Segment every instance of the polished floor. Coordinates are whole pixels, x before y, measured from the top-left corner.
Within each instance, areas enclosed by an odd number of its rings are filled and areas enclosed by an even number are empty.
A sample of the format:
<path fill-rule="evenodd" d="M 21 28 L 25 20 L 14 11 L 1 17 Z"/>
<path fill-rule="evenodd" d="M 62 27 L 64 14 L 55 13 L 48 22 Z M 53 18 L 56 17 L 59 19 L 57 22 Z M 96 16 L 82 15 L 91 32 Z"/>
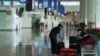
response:
<path fill-rule="evenodd" d="M 34 29 L 28 28 L 23 28 L 25 29 L 21 29 L 17 31 L 0 31 L 0 56 L 51 56 L 50 42 L 48 34 L 49 34 L 49 31 L 37 29 L 35 27 Z M 71 35 L 76 34 L 72 32 L 74 31 L 69 31 L 73 29 L 68 28 L 70 29 L 69 30 L 67 30 L 66 31 L 64 35 L 65 37 L 64 36 L 65 40 L 64 38 L 65 46 L 65 47 L 69 47 L 69 35 Z"/>
<path fill-rule="evenodd" d="M 0 56 L 46 56 L 50 55 L 50 51 L 47 50 L 50 50 L 49 46 L 48 42 L 49 44 L 48 37 L 43 35 L 45 34 L 38 31 L 40 30 L 36 29 L 31 30 L 33 29 L 21 29 L 23 30 L 13 31 L 0 31 Z M 44 53 L 46 54 L 43 54 Z"/>
<path fill-rule="evenodd" d="M 35 30 L 31 29 L 20 29 L 22 30 L 14 31 L 0 31 L 0 56 L 51 56 L 50 47 L 49 38 L 48 37 L 48 33 L 43 31 L 44 32 L 40 32 L 39 29 L 33 29 Z"/>
<path fill-rule="evenodd" d="M 51 56 L 51 52 L 50 45 L 49 35 L 48 35 L 50 31 L 46 30 L 43 30 L 42 28 L 42 30 L 34 28 L 35 29 L 28 28 L 24 28 L 26 29 L 22 29 L 17 31 L 0 31 L 0 56 Z M 68 43 L 67 37 L 65 41 Z M 67 48 L 69 44 L 66 44 Z"/>

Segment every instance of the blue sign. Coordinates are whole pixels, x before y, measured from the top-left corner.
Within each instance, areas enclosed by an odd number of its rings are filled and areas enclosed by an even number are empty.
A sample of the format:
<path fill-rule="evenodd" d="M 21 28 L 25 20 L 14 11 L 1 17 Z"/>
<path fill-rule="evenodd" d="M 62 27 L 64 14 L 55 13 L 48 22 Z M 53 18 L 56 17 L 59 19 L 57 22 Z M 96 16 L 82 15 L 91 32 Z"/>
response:
<path fill-rule="evenodd" d="M 43 8 L 43 0 L 38 0 L 38 8 L 41 8 L 39 9 Z"/>
<path fill-rule="evenodd" d="M 57 10 L 57 2 L 59 1 L 55 0 L 54 1 L 54 10 Z"/>
<path fill-rule="evenodd" d="M 48 0 L 48 8 L 52 8 L 52 0 Z"/>
<path fill-rule="evenodd" d="M 65 13 L 65 7 L 63 5 L 63 16 Z"/>
<path fill-rule="evenodd" d="M 59 0 L 58 2 L 58 7 L 57 12 L 60 13 L 60 6 L 61 8 L 60 4 L 61 5 Z"/>
<path fill-rule="evenodd" d="M 63 15 L 64 11 L 64 6 L 62 5 L 60 5 L 60 14 Z"/>
<path fill-rule="evenodd" d="M 63 5 L 61 5 L 61 9 L 60 12 L 63 16 L 64 15 L 64 11 L 65 9 Z"/>
<path fill-rule="evenodd" d="M 58 3 L 58 11 L 57 9 L 58 14 L 63 15 L 64 15 L 65 11 L 65 10 L 64 6 L 60 4 L 60 0 Z"/>

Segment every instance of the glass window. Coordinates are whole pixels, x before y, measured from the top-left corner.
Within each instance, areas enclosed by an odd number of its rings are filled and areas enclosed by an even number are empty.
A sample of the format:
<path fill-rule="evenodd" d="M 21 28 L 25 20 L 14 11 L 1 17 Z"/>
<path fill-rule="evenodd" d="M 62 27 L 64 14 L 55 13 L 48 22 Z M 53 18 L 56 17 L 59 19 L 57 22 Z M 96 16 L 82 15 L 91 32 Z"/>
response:
<path fill-rule="evenodd" d="M 21 3 L 18 1 L 14 1 L 13 4 L 14 2 L 14 6 L 23 6 L 23 7 L 27 4 L 25 3 Z"/>
<path fill-rule="evenodd" d="M 20 5 L 19 1 L 15 1 L 13 2 L 14 6 L 19 6 Z"/>
<path fill-rule="evenodd" d="M 47 8 L 48 6 L 48 2 L 45 1 L 43 4 L 44 8 Z"/>
<path fill-rule="evenodd" d="M 0 7 L 1 5 L 1 0 L 0 2 Z"/>
<path fill-rule="evenodd" d="M 4 1 L 4 6 L 11 6 L 11 1 Z"/>
<path fill-rule="evenodd" d="M 26 3 L 20 3 L 20 6 L 25 7 L 26 5 Z"/>

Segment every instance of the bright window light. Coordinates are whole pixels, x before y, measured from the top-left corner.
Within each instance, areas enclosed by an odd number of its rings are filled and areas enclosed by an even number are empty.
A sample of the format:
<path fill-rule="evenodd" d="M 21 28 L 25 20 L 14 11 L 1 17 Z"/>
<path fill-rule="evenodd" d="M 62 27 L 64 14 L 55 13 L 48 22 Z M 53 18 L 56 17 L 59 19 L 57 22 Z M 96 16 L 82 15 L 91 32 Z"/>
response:
<path fill-rule="evenodd" d="M 66 1 L 68 2 L 62 1 L 61 4 L 65 6 L 79 6 L 80 4 L 80 2 L 78 1 L 70 1 L 72 2 Z"/>
<path fill-rule="evenodd" d="M 20 5 L 19 1 L 14 1 L 14 6 Z"/>
<path fill-rule="evenodd" d="M 14 6 L 25 6 L 27 4 L 25 3 L 21 3 L 18 1 L 14 1 Z"/>
<path fill-rule="evenodd" d="M 4 5 L 7 6 L 11 6 L 11 1 L 4 1 Z"/>
<path fill-rule="evenodd" d="M 80 2 L 78 1 L 61 1 L 61 4 L 65 6 L 79 6 L 80 4 Z M 35 5 L 36 6 L 38 6 L 38 2 L 36 0 Z"/>

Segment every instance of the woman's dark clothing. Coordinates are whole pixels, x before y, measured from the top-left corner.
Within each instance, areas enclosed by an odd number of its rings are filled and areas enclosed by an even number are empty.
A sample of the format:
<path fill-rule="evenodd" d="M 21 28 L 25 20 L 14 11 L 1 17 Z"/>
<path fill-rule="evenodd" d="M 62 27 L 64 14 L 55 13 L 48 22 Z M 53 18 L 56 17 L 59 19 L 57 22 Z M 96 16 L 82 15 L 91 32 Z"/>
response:
<path fill-rule="evenodd" d="M 59 52 L 58 49 L 59 51 L 57 39 L 57 35 L 60 31 L 60 28 L 58 27 L 54 27 L 51 31 L 49 35 L 51 44 L 51 50 L 52 54 L 59 54 Z"/>

